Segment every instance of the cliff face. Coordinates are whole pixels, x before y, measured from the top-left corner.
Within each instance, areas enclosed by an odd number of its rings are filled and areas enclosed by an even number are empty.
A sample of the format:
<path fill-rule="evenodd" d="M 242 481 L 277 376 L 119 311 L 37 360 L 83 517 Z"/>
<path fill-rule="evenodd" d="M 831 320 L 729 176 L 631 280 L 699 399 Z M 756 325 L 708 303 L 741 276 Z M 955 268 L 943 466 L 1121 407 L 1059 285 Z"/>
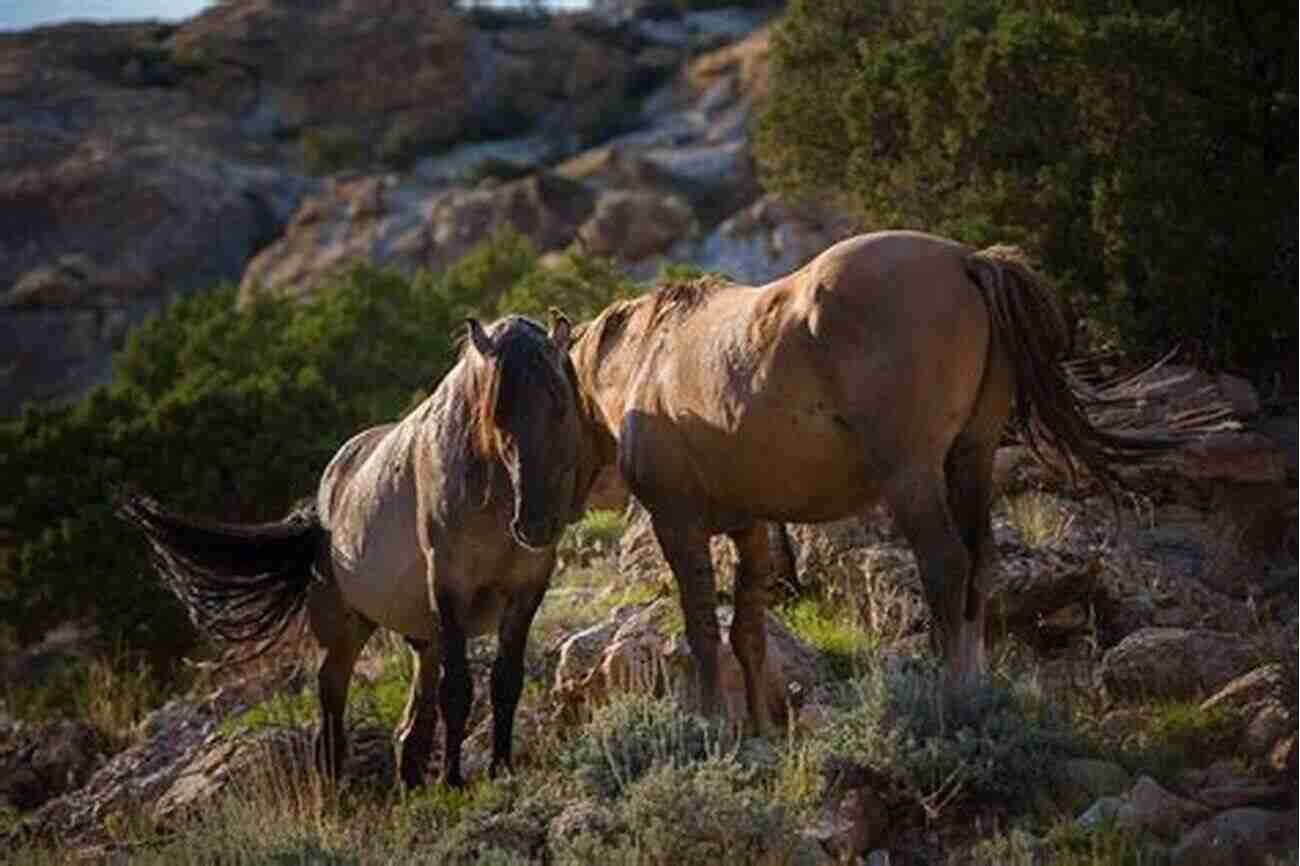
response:
<path fill-rule="evenodd" d="M 287 0 L 230 0 L 181 25 L 68 25 L 0 36 L 0 416 L 15 411 L 24 400 L 70 397 L 110 375 L 109 355 L 127 328 L 169 297 L 223 280 L 242 281 L 244 290 L 307 293 L 324 274 L 357 255 L 409 270 L 442 267 L 503 222 L 512 222 L 544 248 L 561 248 L 579 237 L 590 250 L 621 257 L 633 267 L 663 254 L 759 280 L 794 266 L 851 228 L 845 223 L 760 201 L 746 134 L 765 73 L 766 39 L 761 13 L 727 9 L 664 18 L 652 9 L 539 18 L 495 13 L 461 14 L 425 0 L 294 2 Z"/>

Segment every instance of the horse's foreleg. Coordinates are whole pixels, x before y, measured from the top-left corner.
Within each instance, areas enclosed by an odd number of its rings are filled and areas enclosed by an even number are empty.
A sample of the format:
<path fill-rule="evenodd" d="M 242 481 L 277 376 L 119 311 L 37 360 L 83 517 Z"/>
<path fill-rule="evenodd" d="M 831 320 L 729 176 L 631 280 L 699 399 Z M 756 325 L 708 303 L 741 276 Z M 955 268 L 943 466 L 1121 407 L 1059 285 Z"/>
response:
<path fill-rule="evenodd" d="M 493 721 L 493 753 L 489 773 L 494 779 L 500 770 L 511 771 L 513 726 L 517 705 L 522 691 L 524 674 L 524 659 L 529 629 L 546 590 L 546 584 L 544 580 L 539 587 L 522 590 L 511 599 L 504 612 L 498 633 L 498 652 L 491 674 L 491 690 Z M 548 564 L 546 576 L 551 572 Z"/>
<path fill-rule="evenodd" d="M 971 554 L 958 531 L 948 505 L 946 483 L 942 473 L 935 472 L 919 477 L 913 475 L 894 486 L 887 499 L 899 526 L 911 545 L 917 558 L 924 591 L 934 619 L 947 668 L 950 690 L 960 692 L 976 684 L 986 670 L 982 624 L 967 618 L 967 595 L 972 574 Z"/>
<path fill-rule="evenodd" d="M 743 671 L 749 715 L 756 734 L 766 737 L 772 733 L 773 727 L 767 692 L 766 657 L 766 612 L 771 592 L 770 584 L 775 573 L 767 523 L 756 523 L 746 530 L 730 534 L 738 553 L 734 618 L 730 632 L 731 645 Z"/>
<path fill-rule="evenodd" d="M 414 664 L 409 697 L 398 732 L 397 767 L 399 778 L 408 789 L 417 787 L 422 783 L 430 761 L 437 718 L 437 707 L 441 662 L 438 642 L 409 639 Z"/>
<path fill-rule="evenodd" d="M 656 517 L 653 521 L 654 531 L 677 582 L 688 643 L 699 671 L 700 710 L 707 718 L 716 715 L 720 706 L 719 683 L 719 660 L 720 630 L 716 615 L 717 595 L 709 548 L 710 535 L 699 528 L 686 528 L 663 522 Z"/>
<path fill-rule="evenodd" d="M 439 687 L 439 701 L 444 728 L 445 738 L 443 780 L 449 787 L 463 787 L 464 781 L 461 772 L 461 757 L 467 722 L 473 698 L 473 684 L 468 669 L 466 635 L 455 614 L 454 599 L 444 594 L 439 594 L 437 601 L 440 621 L 440 646 L 442 662 L 442 675 Z"/>
<path fill-rule="evenodd" d="M 308 612 L 312 631 L 326 652 L 318 670 L 318 693 L 322 717 L 321 726 L 314 743 L 315 762 L 319 773 L 335 780 L 342 768 L 347 750 L 344 717 L 350 680 L 358 657 L 375 626 L 345 605 L 336 587 L 328 584 L 314 584 L 308 602 Z"/>

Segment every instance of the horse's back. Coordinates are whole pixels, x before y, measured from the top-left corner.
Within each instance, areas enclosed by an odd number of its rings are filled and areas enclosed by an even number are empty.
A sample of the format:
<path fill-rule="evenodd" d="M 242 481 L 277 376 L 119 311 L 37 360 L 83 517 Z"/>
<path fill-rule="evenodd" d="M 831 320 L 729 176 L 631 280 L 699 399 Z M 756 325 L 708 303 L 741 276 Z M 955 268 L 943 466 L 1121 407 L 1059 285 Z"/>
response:
<path fill-rule="evenodd" d="M 418 540 L 418 505 L 413 451 L 417 447 L 418 427 L 410 416 L 401 422 L 370 428 L 354 436 L 338 451 L 323 475 L 318 492 L 318 505 L 324 526 L 330 531 L 332 572 L 345 601 L 372 621 L 412 637 L 425 638 L 433 636 L 433 618 L 427 586 L 427 565 Z"/>
<path fill-rule="evenodd" d="M 643 498 L 658 491 L 667 502 L 690 488 L 719 515 L 750 513 L 774 519 L 821 520 L 844 516 L 879 496 L 890 481 L 924 463 L 941 465 L 947 450 L 970 416 L 978 395 L 988 348 L 989 320 L 977 288 L 964 273 L 964 262 L 972 249 L 948 240 L 913 232 L 887 232 L 853 238 L 837 244 L 791 275 L 761 287 L 720 289 L 674 322 L 654 352 L 647 353 L 623 425 L 625 470 Z"/>

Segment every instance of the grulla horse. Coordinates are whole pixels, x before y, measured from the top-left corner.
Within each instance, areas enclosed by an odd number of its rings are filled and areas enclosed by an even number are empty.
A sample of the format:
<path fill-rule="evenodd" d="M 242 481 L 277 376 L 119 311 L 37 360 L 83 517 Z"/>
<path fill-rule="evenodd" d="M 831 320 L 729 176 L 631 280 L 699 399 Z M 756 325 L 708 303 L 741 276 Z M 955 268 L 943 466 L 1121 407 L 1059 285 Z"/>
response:
<path fill-rule="evenodd" d="M 473 692 L 466 656 L 467 639 L 496 630 L 500 647 L 490 676 L 493 728 L 492 775 L 511 766 L 513 719 L 522 688 L 524 655 L 529 628 L 548 585 L 556 557 L 555 545 L 562 528 L 579 515 L 596 470 L 584 467 L 583 430 L 569 358 L 570 324 L 557 315 L 549 332 L 529 319 L 512 315 L 486 328 L 471 318 L 458 362 L 428 398 L 398 422 L 363 430 L 341 446 L 321 476 L 315 500 L 280 521 L 257 525 L 222 524 L 177 514 L 142 494 L 123 496 L 118 512 L 142 530 L 152 548 L 157 570 L 202 630 L 226 642 L 259 644 L 252 657 L 270 648 L 304 607 L 311 631 L 325 652 L 317 674 L 322 723 L 313 748 L 318 769 L 335 778 L 346 754 L 345 708 L 350 679 L 363 646 L 378 626 L 404 635 L 415 661 L 407 706 L 396 737 L 399 777 L 409 788 L 420 784 L 428 767 L 439 710 L 445 731 L 444 782 L 462 786 L 461 753 Z"/>

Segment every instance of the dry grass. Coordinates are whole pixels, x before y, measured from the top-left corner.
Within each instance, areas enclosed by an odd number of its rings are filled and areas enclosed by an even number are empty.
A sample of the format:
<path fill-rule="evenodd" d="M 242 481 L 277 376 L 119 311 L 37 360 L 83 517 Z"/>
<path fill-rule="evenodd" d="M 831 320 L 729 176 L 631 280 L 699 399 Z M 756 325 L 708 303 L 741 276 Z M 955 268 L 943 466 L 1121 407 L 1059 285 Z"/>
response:
<path fill-rule="evenodd" d="M 1006 513 L 1009 523 L 1016 529 L 1024 543 L 1032 549 L 1045 549 L 1059 546 L 1066 537 L 1075 517 L 1056 496 L 1042 491 L 1032 491 L 1007 498 L 1005 502 Z"/>

